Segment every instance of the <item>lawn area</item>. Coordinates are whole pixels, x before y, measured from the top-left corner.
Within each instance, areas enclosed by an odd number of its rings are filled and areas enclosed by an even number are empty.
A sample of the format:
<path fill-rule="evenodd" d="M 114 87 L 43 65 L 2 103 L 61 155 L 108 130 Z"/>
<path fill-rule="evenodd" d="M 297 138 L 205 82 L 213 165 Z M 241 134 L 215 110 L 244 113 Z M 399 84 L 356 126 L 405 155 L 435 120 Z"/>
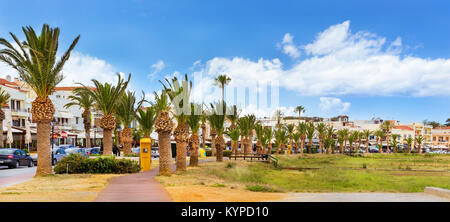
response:
<path fill-rule="evenodd" d="M 64 174 L 60 175 L 53 175 L 35 178 L 31 181 L 3 188 L 0 189 L 0 202 L 16 201 L 33 202 L 37 201 L 42 202 L 89 202 L 94 200 L 100 191 L 104 189 L 108 183 L 109 179 L 119 175 L 111 175 L 71 174 L 67 175 Z"/>
<path fill-rule="evenodd" d="M 423 192 L 425 187 L 432 186 L 450 189 L 450 155 L 402 155 L 378 154 L 361 157 L 354 157 L 338 155 L 316 155 L 300 157 L 296 155 L 278 156 L 281 167 L 302 168 L 321 168 L 308 170 L 293 170 L 278 168 L 270 164 L 241 161 L 230 161 L 226 160 L 222 163 L 212 162 L 205 162 L 194 168 L 188 168 L 188 172 L 178 173 L 169 177 L 156 177 L 168 191 L 170 195 L 178 195 L 182 201 L 202 201 L 201 197 L 187 197 L 183 199 L 182 192 L 200 195 L 207 193 L 211 188 L 218 189 L 223 189 L 221 193 L 228 194 L 221 196 L 233 195 L 233 193 L 240 193 L 242 199 L 250 199 L 252 192 L 261 195 L 269 195 L 268 198 L 276 199 L 281 197 L 274 194 L 284 195 L 279 192 Z M 440 170 L 438 171 L 426 171 L 424 170 Z M 263 193 L 250 191 L 262 191 Z M 200 186 L 205 190 L 201 191 Z"/>

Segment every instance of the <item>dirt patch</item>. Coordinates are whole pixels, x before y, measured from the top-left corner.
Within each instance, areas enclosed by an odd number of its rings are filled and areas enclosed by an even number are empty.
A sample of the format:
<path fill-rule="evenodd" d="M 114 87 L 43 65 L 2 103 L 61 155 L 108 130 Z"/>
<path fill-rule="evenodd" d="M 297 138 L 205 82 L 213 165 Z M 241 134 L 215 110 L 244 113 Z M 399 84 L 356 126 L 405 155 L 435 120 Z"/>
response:
<path fill-rule="evenodd" d="M 238 189 L 234 189 L 223 187 L 215 187 L 199 185 L 188 185 L 186 186 L 171 186 L 165 187 L 172 199 L 177 202 L 251 202 L 272 201 L 281 199 L 286 198 L 286 194 L 282 193 L 271 193 L 253 192 L 245 190 Z"/>

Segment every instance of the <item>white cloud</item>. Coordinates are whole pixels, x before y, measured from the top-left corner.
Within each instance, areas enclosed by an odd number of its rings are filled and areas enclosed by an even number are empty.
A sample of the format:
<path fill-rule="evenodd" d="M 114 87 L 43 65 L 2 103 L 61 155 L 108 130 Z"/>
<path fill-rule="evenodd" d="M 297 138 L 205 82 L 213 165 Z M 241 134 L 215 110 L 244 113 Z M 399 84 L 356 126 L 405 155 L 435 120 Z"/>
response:
<path fill-rule="evenodd" d="M 164 69 L 165 68 L 165 64 L 164 61 L 160 60 L 159 59 L 156 63 L 152 64 L 152 70 L 150 74 L 147 76 L 151 79 L 154 79 L 158 73 Z"/>
<path fill-rule="evenodd" d="M 285 69 L 281 61 L 277 58 L 269 60 L 261 58 L 256 61 L 241 57 L 227 58 L 216 57 L 206 62 L 201 69 L 203 76 L 214 76 L 225 73 L 231 77 L 232 81 L 229 85 L 240 86 L 245 86 L 254 81 L 266 82 L 279 81 L 280 86 L 307 96 L 332 96 L 353 94 L 382 96 L 393 95 L 418 96 L 446 96 L 450 94 L 450 58 L 433 59 L 401 54 L 402 38 L 398 38 L 386 46 L 386 39 L 370 32 L 362 31 L 355 33 L 350 32 L 350 22 L 346 21 L 340 24 L 334 25 L 318 34 L 314 41 L 301 47 L 309 57 L 294 64 L 291 68 Z M 292 36 L 286 35 L 282 42 L 292 42 Z"/>
<path fill-rule="evenodd" d="M 347 112 L 351 105 L 351 103 L 341 101 L 341 99 L 333 97 L 320 97 L 320 102 L 319 106 L 325 113 L 332 114 L 336 114 L 338 115 Z"/>
<path fill-rule="evenodd" d="M 278 47 L 282 48 L 283 53 L 286 54 L 295 59 L 296 58 L 300 57 L 301 54 L 298 48 L 293 42 L 293 37 L 290 33 L 286 33 L 281 43 L 278 44 Z"/>

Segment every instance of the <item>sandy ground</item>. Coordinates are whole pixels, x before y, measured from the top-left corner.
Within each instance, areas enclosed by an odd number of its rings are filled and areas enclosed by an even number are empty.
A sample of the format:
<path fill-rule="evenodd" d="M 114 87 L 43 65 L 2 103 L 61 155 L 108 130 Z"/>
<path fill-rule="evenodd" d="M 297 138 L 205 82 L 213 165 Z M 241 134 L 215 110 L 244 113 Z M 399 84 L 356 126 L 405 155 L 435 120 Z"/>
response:
<path fill-rule="evenodd" d="M 31 181 L 6 187 L 0 189 L 0 202 L 11 202 L 15 201 L 32 202 L 36 201 L 49 202 L 89 202 L 94 200 L 100 191 L 104 189 L 108 183 L 108 180 L 118 175 L 52 175 L 54 176 L 39 177 L 35 178 Z"/>
<path fill-rule="evenodd" d="M 279 200 L 286 197 L 286 194 L 280 193 L 271 193 L 253 192 L 245 190 L 238 189 L 234 189 L 223 187 L 211 187 L 199 185 L 188 185 L 182 186 L 165 187 L 172 199 L 177 202 L 253 202 L 270 201 L 274 201 Z"/>

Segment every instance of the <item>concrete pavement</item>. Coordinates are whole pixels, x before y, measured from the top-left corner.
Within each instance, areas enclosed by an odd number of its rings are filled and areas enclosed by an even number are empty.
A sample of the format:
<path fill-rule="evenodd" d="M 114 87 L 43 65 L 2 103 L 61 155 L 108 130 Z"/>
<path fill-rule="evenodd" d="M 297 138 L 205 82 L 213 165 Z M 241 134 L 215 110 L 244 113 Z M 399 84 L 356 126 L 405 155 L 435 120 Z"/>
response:
<path fill-rule="evenodd" d="M 25 182 L 32 180 L 36 172 L 36 167 L 31 167 L 31 168 L 23 166 L 15 169 L 8 169 L 8 167 L 6 167 L 0 166 L 0 188 L 1 188 Z"/>

